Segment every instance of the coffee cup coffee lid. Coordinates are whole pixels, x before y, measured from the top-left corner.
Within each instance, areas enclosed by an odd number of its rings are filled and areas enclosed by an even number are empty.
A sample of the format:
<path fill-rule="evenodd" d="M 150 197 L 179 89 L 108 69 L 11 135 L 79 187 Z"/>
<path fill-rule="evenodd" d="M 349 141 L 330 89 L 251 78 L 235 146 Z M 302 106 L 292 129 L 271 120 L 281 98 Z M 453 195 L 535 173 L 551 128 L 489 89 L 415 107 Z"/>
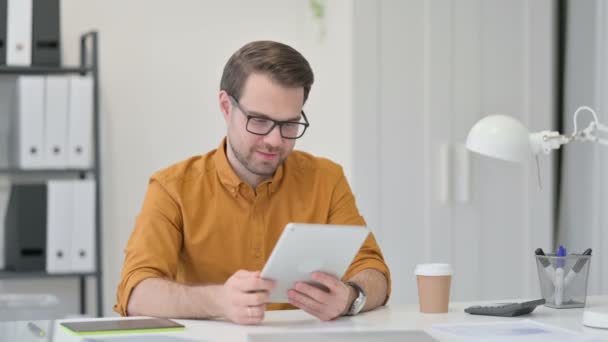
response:
<path fill-rule="evenodd" d="M 415 269 L 415 275 L 432 276 L 439 276 L 452 275 L 453 271 L 451 265 L 443 263 L 431 263 L 427 264 L 418 264 Z"/>

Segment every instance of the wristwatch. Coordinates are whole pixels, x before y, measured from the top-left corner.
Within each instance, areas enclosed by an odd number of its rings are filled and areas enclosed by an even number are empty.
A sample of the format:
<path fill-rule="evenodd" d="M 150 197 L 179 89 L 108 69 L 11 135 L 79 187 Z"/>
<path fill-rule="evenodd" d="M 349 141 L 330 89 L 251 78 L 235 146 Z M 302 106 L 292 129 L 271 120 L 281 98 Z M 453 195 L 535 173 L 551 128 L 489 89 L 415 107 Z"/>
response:
<path fill-rule="evenodd" d="M 355 283 L 350 281 L 346 281 L 345 284 L 352 287 L 356 292 L 357 296 L 346 313 L 345 315 L 350 316 L 356 315 L 362 310 L 365 305 L 367 298 L 367 296 L 361 287 Z"/>

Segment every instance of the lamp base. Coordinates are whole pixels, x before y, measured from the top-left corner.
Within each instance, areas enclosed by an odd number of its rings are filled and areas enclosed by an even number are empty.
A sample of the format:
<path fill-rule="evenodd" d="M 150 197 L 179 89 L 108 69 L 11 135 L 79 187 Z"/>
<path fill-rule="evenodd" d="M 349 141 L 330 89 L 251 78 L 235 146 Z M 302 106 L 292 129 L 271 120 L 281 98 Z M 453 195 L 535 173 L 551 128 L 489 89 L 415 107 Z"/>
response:
<path fill-rule="evenodd" d="M 586 309 L 584 312 L 582 321 L 583 325 L 590 327 L 597 328 L 608 329 L 608 307 L 596 307 L 598 308 Z"/>

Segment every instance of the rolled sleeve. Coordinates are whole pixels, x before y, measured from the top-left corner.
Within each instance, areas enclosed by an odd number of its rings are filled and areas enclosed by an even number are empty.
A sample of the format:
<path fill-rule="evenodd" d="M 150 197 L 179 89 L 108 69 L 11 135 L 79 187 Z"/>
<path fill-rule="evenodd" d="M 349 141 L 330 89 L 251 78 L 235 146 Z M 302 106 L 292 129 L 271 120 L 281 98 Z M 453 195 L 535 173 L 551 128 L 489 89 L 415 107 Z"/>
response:
<path fill-rule="evenodd" d="M 360 215 L 356 205 L 355 198 L 343 173 L 341 173 L 341 177 L 336 184 L 332 196 L 331 209 L 328 220 L 328 224 L 342 224 L 367 226 L 364 218 Z M 342 280 L 348 280 L 358 273 L 365 269 L 375 269 L 385 276 L 387 283 L 387 296 L 384 304 L 388 301 L 391 291 L 391 278 L 390 271 L 385 261 L 380 248 L 377 243 L 373 233 L 370 233 L 352 262 Z"/>
<path fill-rule="evenodd" d="M 388 302 L 391 292 L 391 277 L 389 269 L 384 260 L 380 250 L 375 240 L 373 233 L 370 233 L 368 237 L 361 248 L 346 272 L 343 278 L 344 281 L 348 280 L 358 273 L 366 269 L 374 269 L 381 273 L 385 276 L 387 283 L 387 295 L 384 303 Z"/>
<path fill-rule="evenodd" d="M 130 296 L 134 288 L 143 280 L 147 278 L 156 278 L 175 279 L 179 255 L 182 245 L 182 220 L 179 202 L 166 189 L 160 182 L 153 177 L 150 181 L 141 212 L 136 221 L 135 227 L 125 249 L 125 258 L 121 278 L 117 291 L 117 301 L 113 310 L 125 317 L 128 313 L 127 308 Z"/>

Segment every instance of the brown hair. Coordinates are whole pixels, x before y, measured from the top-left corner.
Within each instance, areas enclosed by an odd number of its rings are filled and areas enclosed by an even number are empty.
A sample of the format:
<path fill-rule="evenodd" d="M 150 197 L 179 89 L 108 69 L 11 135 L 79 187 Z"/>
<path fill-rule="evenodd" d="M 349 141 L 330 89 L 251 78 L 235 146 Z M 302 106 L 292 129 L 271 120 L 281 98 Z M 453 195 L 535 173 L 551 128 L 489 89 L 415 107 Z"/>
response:
<path fill-rule="evenodd" d="M 268 75 L 273 81 L 283 86 L 290 87 L 304 87 L 304 102 L 306 102 L 309 93 L 314 80 L 314 76 L 311 68 L 308 62 L 298 51 L 287 45 L 272 41 L 254 41 L 243 46 L 232 55 L 226 64 L 224 68 L 220 84 L 220 90 L 224 90 L 237 99 L 242 95 L 242 90 L 246 80 L 252 72 L 264 74 Z"/>

